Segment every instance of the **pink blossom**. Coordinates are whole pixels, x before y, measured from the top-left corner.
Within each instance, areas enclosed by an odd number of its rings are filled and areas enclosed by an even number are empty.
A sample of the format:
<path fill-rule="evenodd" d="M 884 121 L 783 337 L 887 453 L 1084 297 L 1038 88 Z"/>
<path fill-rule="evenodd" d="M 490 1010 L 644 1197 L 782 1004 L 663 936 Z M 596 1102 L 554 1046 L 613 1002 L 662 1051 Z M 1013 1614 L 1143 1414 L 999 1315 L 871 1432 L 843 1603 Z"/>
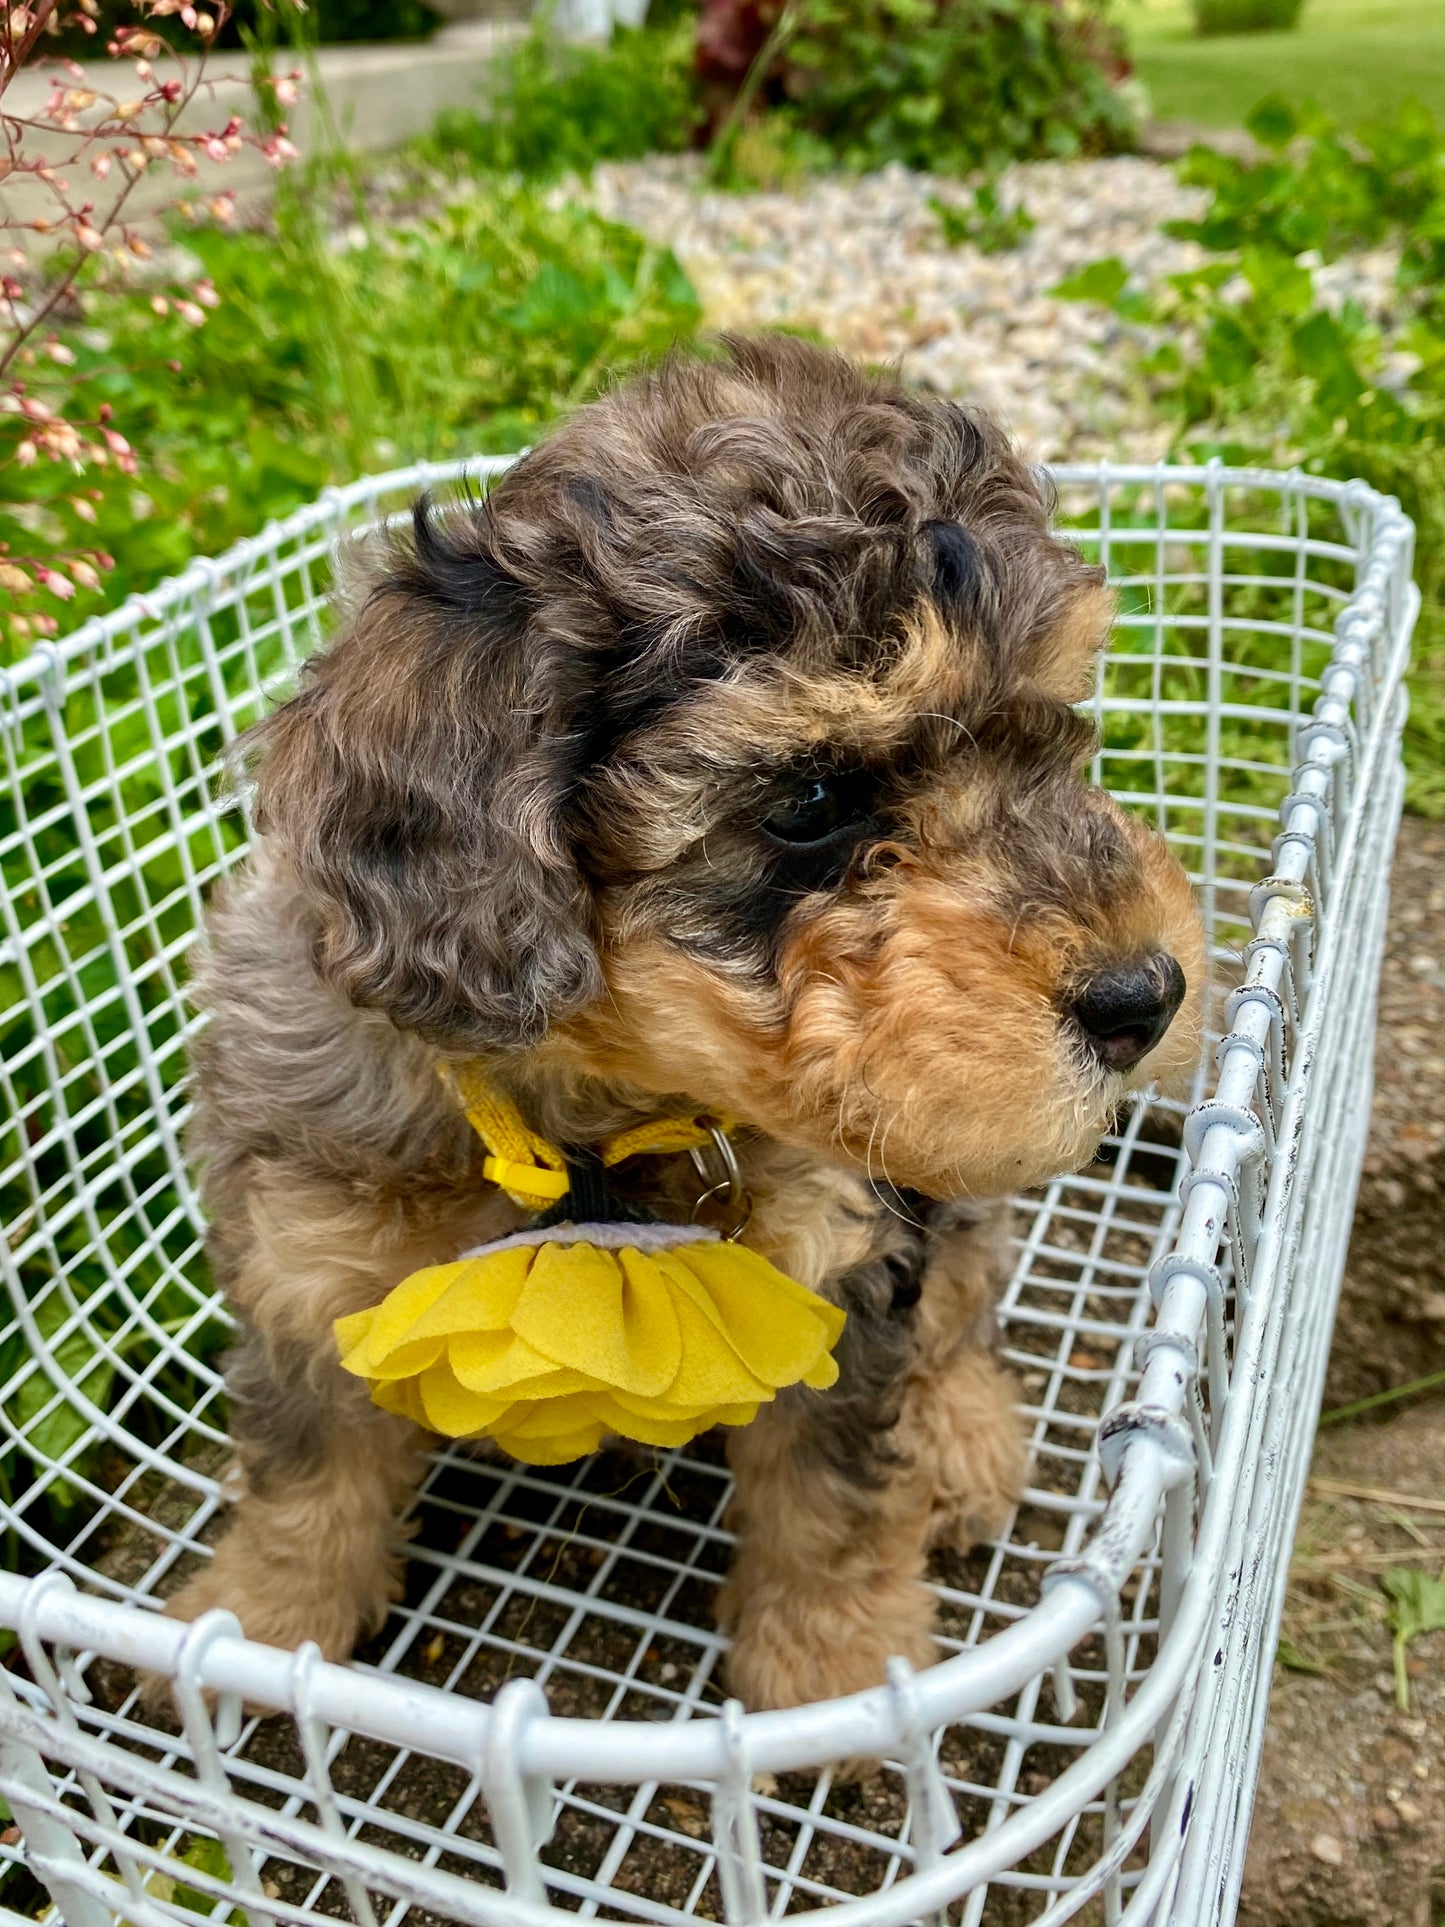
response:
<path fill-rule="evenodd" d="M 100 576 L 96 570 L 90 563 L 80 559 L 73 558 L 69 565 L 71 574 L 81 587 L 92 592 L 97 591 L 101 587 Z"/>
<path fill-rule="evenodd" d="M 91 163 L 91 171 L 96 180 L 104 180 L 109 173 L 112 163 L 112 157 L 108 154 L 102 154 L 95 157 Z"/>
<path fill-rule="evenodd" d="M 11 562 L 0 560 L 0 586 L 15 594 L 23 594 L 29 592 L 33 585 L 30 577 L 23 568 Z"/>
<path fill-rule="evenodd" d="M 71 506 L 78 518 L 89 524 L 95 524 L 97 517 L 97 513 L 93 502 L 83 496 L 75 495 L 68 498 Z"/>
<path fill-rule="evenodd" d="M 213 135 L 205 140 L 205 152 L 212 161 L 218 163 L 223 163 L 231 157 L 224 139 Z"/>
<path fill-rule="evenodd" d="M 165 316 L 168 312 L 168 306 L 164 296 L 155 293 L 150 300 L 150 306 L 153 312 L 160 316 Z"/>
<path fill-rule="evenodd" d="M 36 564 L 34 568 L 35 577 L 42 587 L 61 600 L 69 600 L 73 598 L 75 591 L 73 583 L 61 573 L 44 565 Z"/>
<path fill-rule="evenodd" d="M 27 418 L 38 423 L 45 423 L 53 419 L 53 411 L 38 397 L 22 396 L 20 403 L 20 410 Z"/>
<path fill-rule="evenodd" d="M 103 244 L 103 235 L 89 223 L 82 220 L 77 222 L 75 229 L 76 239 L 82 247 L 91 252 L 99 250 Z"/>
<path fill-rule="evenodd" d="M 299 90 L 296 79 L 289 75 L 277 79 L 274 83 L 274 90 L 277 101 L 283 105 L 289 106 L 295 104 L 299 96 Z"/>
<path fill-rule="evenodd" d="M 117 431 L 105 426 L 102 431 L 106 443 L 110 450 L 118 457 L 129 456 L 132 452 L 131 447 L 125 437 Z"/>
<path fill-rule="evenodd" d="M 195 298 L 203 307 L 213 309 L 220 305 L 220 298 L 212 281 L 207 277 L 196 282 L 192 291 Z"/>
<path fill-rule="evenodd" d="M 49 453 L 54 459 L 75 462 L 80 460 L 83 446 L 79 434 L 72 424 L 63 420 L 59 420 L 45 427 L 40 437 Z"/>
<path fill-rule="evenodd" d="M 52 337 L 45 345 L 45 352 L 52 361 L 63 366 L 73 366 L 76 361 L 75 353 L 69 346 Z"/>
<path fill-rule="evenodd" d="M 192 327 L 199 327 L 205 324 L 205 314 L 202 308 L 193 301 L 182 299 L 173 299 L 172 305 L 176 313 Z"/>

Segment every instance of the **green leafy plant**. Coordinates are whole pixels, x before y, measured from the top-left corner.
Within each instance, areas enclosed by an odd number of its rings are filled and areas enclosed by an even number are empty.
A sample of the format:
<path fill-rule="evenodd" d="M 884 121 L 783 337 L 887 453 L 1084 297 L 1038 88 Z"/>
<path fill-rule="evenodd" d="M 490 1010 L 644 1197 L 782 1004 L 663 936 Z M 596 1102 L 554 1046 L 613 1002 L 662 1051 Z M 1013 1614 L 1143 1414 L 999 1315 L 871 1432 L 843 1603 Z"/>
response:
<path fill-rule="evenodd" d="M 1114 151 L 1131 143 L 1133 128 L 1129 107 L 1112 81 L 1123 59 L 1102 10 L 1071 8 L 1053 0 L 806 0 L 801 25 L 787 53 L 786 89 L 801 122 L 850 166 L 874 168 L 892 161 L 939 173 L 965 174 L 1018 158 Z"/>
<path fill-rule="evenodd" d="M 1273 247 L 1293 255 L 1312 249 L 1329 261 L 1351 248 L 1371 247 L 1392 236 L 1404 242 L 1411 286 L 1438 276 L 1445 256 L 1436 252 L 1440 199 L 1445 187 L 1445 151 L 1434 119 L 1420 104 L 1406 101 L 1388 124 L 1368 125 L 1348 137 L 1316 109 L 1296 110 L 1279 95 L 1262 100 L 1248 117 L 1247 129 L 1265 151 L 1258 161 L 1246 162 L 1208 147 L 1196 147 L 1180 166 L 1184 182 L 1209 190 L 1210 204 L 1200 220 L 1167 223 L 1165 231 L 1219 253 L 1251 245 Z"/>
<path fill-rule="evenodd" d="M 951 247 L 971 245 L 985 253 L 1005 252 L 1017 248 L 1037 224 L 1022 203 L 1006 206 L 1001 199 L 996 179 L 990 178 L 979 185 L 973 193 L 971 206 L 958 206 L 931 196 L 928 205 L 937 217 L 945 243 Z"/>
<path fill-rule="evenodd" d="M 1412 1642 L 1428 1633 L 1445 1630 L 1445 1570 L 1435 1579 L 1416 1569 L 1391 1567 L 1382 1574 L 1381 1585 L 1389 1600 L 1388 1621 L 1392 1635 L 1393 1662 L 1397 1703 L 1402 1711 L 1409 1711 L 1410 1699 L 1407 1665 L 1408 1649 Z"/>
<path fill-rule="evenodd" d="M 1288 31 L 1297 27 L 1304 0 L 1192 0 L 1196 32 L 1203 36 L 1272 31 Z"/>
<path fill-rule="evenodd" d="M 591 393 L 612 373 L 696 330 L 697 298 L 674 258 L 633 232 L 573 206 L 553 207 L 537 187 L 495 182 L 461 196 L 443 212 L 404 227 L 381 225 L 338 246 L 318 214 L 270 233 L 201 229 L 177 237 L 224 298 L 210 316 L 202 355 L 194 353 L 185 319 L 102 299 L 88 303 L 84 326 L 67 337 L 93 402 L 111 407 L 148 454 L 145 474 L 111 487 L 92 506 L 91 537 L 115 559 L 105 599 L 146 589 L 197 553 L 210 553 L 312 497 L 325 484 L 416 457 L 520 447 L 555 415 Z M 101 597 L 79 591 L 72 606 L 78 621 Z"/>
<path fill-rule="evenodd" d="M 1123 69 L 1122 44 L 1107 20 L 1107 0 L 706 0 L 698 16 L 684 10 L 641 30 L 618 29 L 606 48 L 563 43 L 542 24 L 496 61 L 480 112 L 446 112 L 417 152 L 454 172 L 496 171 L 546 178 L 651 151 L 681 151 L 710 135 L 709 179 L 723 186 L 778 185 L 822 165 L 871 168 L 895 161 L 944 173 L 967 174 L 1021 157 L 1115 151 L 1133 140 L 1132 112 L 1114 82 Z M 979 232 L 1012 246 L 998 208 L 988 208 L 988 189 L 977 211 Z"/>
<path fill-rule="evenodd" d="M 698 118 L 692 75 L 692 25 L 686 17 L 661 28 L 617 29 L 606 47 L 570 42 L 555 34 L 544 17 L 527 36 L 497 58 L 486 85 L 487 111 L 448 110 L 416 150 L 423 159 L 455 173 L 493 171 L 546 179 L 571 171 L 586 174 L 597 161 L 628 158 L 652 151 L 681 151 L 690 145 Z"/>
<path fill-rule="evenodd" d="M 1158 404 L 1175 415 L 1177 453 L 1363 478 L 1399 499 L 1418 526 L 1416 569 L 1424 593 L 1407 746 L 1413 802 L 1435 814 L 1445 812 L 1445 301 L 1445 139 L 1422 108 L 1404 109 L 1394 125 L 1347 139 L 1316 113 L 1297 116 L 1280 100 L 1270 100 L 1251 115 L 1251 127 L 1268 151 L 1253 164 L 1199 149 L 1184 165 L 1185 177 L 1212 191 L 1201 219 L 1169 226 L 1209 251 L 1204 263 L 1148 292 L 1133 286 L 1118 260 L 1096 262 L 1054 291 L 1064 297 L 1104 301 L 1127 323 L 1149 325 L 1155 345 L 1140 361 Z M 1319 281 L 1319 268 L 1348 249 L 1385 243 L 1399 247 L 1396 311 L 1383 326 L 1352 299 L 1326 298 Z"/>

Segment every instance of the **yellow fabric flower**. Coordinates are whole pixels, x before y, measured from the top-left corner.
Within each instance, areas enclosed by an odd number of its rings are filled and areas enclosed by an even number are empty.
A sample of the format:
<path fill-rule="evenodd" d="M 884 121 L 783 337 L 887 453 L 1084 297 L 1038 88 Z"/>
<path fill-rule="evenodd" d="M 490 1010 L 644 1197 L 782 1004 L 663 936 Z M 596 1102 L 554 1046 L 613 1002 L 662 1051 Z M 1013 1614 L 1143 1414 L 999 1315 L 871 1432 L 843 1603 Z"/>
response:
<path fill-rule="evenodd" d="M 839 1370 L 830 1353 L 844 1330 L 845 1314 L 745 1247 L 719 1241 L 694 1227 L 606 1225 L 556 1228 L 499 1241 L 495 1247 L 410 1275 L 376 1307 L 335 1321 L 343 1368 L 370 1382 L 374 1403 L 448 1437 L 494 1439 L 519 1461 L 560 1464 L 593 1452 L 609 1432 L 657 1446 L 680 1445 L 714 1424 L 745 1424 L 783 1388 L 799 1382 L 820 1390 L 835 1383 Z"/>

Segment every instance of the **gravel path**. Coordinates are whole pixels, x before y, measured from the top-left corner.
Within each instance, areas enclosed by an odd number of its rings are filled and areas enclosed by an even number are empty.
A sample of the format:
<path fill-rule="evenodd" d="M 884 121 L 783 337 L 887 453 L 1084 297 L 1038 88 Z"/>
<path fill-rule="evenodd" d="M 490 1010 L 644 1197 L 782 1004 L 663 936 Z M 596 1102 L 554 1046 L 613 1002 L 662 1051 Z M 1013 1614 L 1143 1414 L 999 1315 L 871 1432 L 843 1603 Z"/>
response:
<path fill-rule="evenodd" d="M 932 200 L 970 208 L 972 195 L 958 183 L 891 166 L 871 176 L 819 176 L 792 190 L 741 194 L 702 189 L 698 158 L 655 156 L 639 162 L 599 166 L 586 196 L 597 210 L 672 246 L 699 291 L 710 328 L 786 325 L 810 330 L 865 359 L 898 359 L 907 376 L 939 392 L 985 405 L 1009 423 L 1032 459 L 1154 459 L 1166 450 L 1171 429 L 1148 406 L 1137 376 L 1141 334 L 1098 305 L 1055 299 L 1051 288 L 1095 260 L 1117 255 L 1141 285 L 1184 270 L 1203 258 L 1196 246 L 1160 234 L 1161 222 L 1193 217 L 1203 205 L 1203 193 L 1180 185 L 1171 166 L 1137 157 L 1025 164 L 1004 172 L 999 197 L 1007 208 L 1022 204 L 1036 225 L 1016 247 L 996 253 L 946 243 Z M 1395 258 L 1381 251 L 1334 264 L 1319 276 L 1328 300 L 1355 295 L 1375 317 L 1388 318 Z"/>

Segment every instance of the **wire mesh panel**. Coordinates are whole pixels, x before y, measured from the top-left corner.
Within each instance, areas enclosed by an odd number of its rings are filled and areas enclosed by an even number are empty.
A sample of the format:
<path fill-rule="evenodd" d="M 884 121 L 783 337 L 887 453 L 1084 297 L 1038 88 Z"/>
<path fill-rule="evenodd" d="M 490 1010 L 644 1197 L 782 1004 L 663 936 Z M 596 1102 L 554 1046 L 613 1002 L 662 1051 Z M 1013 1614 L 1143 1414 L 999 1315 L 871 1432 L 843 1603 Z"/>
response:
<path fill-rule="evenodd" d="M 1234 1905 L 1287 1547 L 1304 1471 L 1368 1113 L 1371 1025 L 1391 845 L 1400 804 L 1401 681 L 1415 609 L 1408 521 L 1362 485 L 1215 467 L 1060 470 L 1061 516 L 1118 587 L 1121 614 L 1095 698 L 1099 780 L 1163 831 L 1194 877 L 1210 934 L 1210 1048 L 1190 1104 L 1151 1098 L 1130 1108 L 1090 1169 L 1018 1201 L 1002 1331 L 1033 1433 L 1032 1482 L 997 1542 L 933 1560 L 944 1663 L 831 1705 L 749 1716 L 723 1698 L 714 1598 L 729 1555 L 726 1467 L 712 1438 L 680 1453 L 611 1453 L 548 1470 L 438 1450 L 422 1491 L 403 1600 L 350 1669 L 249 1644 L 224 1612 L 184 1628 L 154 1610 L 208 1554 L 225 1508 L 226 1439 L 217 1354 L 228 1328 L 202 1265 L 203 1222 L 183 1164 L 186 961 L 210 886 L 245 853 L 244 819 L 214 785 L 216 759 L 323 638 L 332 549 L 341 534 L 457 470 L 416 469 L 355 485 L 34 656 L 5 678 L 0 839 L 4 1101 L 0 1488 L 8 1570 L 0 1576 L 0 1791 L 17 1823 L 0 1835 L 0 1917 L 67 1921 L 472 1922 L 539 1927 L 566 1911 L 634 1921 L 756 1920 L 828 1907 L 841 1927 L 940 1919 L 995 1923 L 1228 1919 Z M 172 1679 L 178 1717 L 145 1716 L 133 1669 Z"/>

